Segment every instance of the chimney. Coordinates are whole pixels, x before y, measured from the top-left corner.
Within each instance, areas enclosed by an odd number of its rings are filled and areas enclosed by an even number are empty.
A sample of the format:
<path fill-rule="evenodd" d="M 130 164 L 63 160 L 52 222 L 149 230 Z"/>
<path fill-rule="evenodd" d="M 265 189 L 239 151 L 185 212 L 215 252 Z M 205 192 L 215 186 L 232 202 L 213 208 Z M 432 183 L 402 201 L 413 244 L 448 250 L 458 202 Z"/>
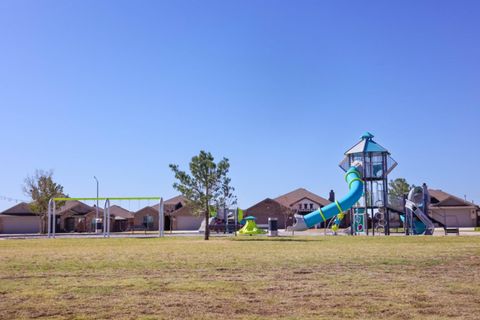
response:
<path fill-rule="evenodd" d="M 329 196 L 328 200 L 331 202 L 334 202 L 335 200 L 335 194 L 333 190 L 330 190 Z"/>

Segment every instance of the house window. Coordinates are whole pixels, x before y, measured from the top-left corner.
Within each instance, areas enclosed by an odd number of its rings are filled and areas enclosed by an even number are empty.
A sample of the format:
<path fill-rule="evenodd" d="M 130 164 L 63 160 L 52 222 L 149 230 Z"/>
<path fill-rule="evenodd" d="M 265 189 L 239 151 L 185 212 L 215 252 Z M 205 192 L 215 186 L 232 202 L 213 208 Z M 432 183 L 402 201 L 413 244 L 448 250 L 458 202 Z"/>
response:
<path fill-rule="evenodd" d="M 302 204 L 297 205 L 299 206 L 299 210 L 303 209 L 302 208 Z"/>
<path fill-rule="evenodd" d="M 308 207 L 308 205 L 306 204 L 304 204 L 304 209 L 307 209 Z"/>
<path fill-rule="evenodd" d="M 313 203 L 310 203 L 310 209 L 313 209 Z"/>

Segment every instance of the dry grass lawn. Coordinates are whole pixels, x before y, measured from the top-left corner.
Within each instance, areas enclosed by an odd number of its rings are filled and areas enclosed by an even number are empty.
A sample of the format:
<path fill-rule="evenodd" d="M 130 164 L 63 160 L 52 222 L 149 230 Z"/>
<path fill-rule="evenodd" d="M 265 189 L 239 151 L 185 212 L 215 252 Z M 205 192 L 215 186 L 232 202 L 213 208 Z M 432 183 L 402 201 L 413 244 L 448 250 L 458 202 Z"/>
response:
<path fill-rule="evenodd" d="M 480 319 L 480 237 L 353 237 L 263 238 L 214 239 L 206 243 L 199 238 L 174 237 L 161 239 L 67 239 L 45 240 L 0 240 L 0 319 L 187 319 L 460 319 Z"/>

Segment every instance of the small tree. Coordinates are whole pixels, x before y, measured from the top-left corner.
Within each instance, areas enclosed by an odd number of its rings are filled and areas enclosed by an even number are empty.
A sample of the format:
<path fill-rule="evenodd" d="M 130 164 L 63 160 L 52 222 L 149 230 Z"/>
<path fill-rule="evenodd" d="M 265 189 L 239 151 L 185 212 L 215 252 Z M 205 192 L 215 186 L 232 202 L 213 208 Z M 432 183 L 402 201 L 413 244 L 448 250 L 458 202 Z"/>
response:
<path fill-rule="evenodd" d="M 231 199 L 233 195 L 233 188 L 229 186 L 230 180 L 227 175 L 229 171 L 230 164 L 228 159 L 224 158 L 216 164 L 213 156 L 209 152 L 201 151 L 198 155 L 193 157 L 189 165 L 190 174 L 180 170 L 178 165 L 174 164 L 168 165 L 174 173 L 177 180 L 172 186 L 177 190 L 187 199 L 187 203 L 192 209 L 194 213 L 199 214 L 203 213 L 205 218 L 205 240 L 209 240 L 209 225 L 210 207 L 215 205 L 221 202 L 225 203 L 226 199 Z M 223 194 L 224 200 L 221 200 Z M 224 189 L 226 190 L 226 198 Z"/>
<path fill-rule="evenodd" d="M 398 178 L 389 182 L 389 194 L 391 197 L 402 198 L 408 194 L 410 190 L 410 189 L 415 186 L 409 184 L 406 180 L 405 178 Z"/>
<path fill-rule="evenodd" d="M 45 171 L 37 169 L 34 174 L 24 179 L 23 192 L 33 200 L 29 205 L 31 210 L 40 217 L 40 232 L 45 234 L 47 225 L 47 218 L 48 204 L 50 199 L 56 197 L 67 197 L 63 191 L 63 186 L 53 181 L 53 171 Z M 61 207 L 64 203 L 64 202 L 56 203 Z"/>
<path fill-rule="evenodd" d="M 225 219 L 225 233 L 227 232 L 228 218 L 227 213 L 227 209 L 232 206 L 237 204 L 237 198 L 234 194 L 235 188 L 230 185 L 231 179 L 226 175 L 224 175 L 221 180 L 217 198 L 216 199 L 216 205 L 219 210 L 222 209 Z M 228 174 L 228 168 L 225 173 Z"/>

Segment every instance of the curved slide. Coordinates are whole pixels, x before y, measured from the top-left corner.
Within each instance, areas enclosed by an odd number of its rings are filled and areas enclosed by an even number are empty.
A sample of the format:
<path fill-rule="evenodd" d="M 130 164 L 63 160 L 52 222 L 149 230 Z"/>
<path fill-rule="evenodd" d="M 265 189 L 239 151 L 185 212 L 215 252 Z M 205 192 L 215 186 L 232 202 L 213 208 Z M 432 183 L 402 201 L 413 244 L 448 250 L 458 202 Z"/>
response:
<path fill-rule="evenodd" d="M 363 195 L 363 182 L 361 178 L 360 169 L 362 165 L 360 162 L 356 161 L 345 174 L 345 179 L 349 187 L 349 191 L 347 195 L 340 200 L 332 203 L 322 208 L 320 208 L 304 216 L 300 215 L 295 215 L 296 223 L 292 226 L 290 230 L 299 231 L 307 230 L 317 224 L 323 222 L 338 215 L 338 223 L 343 217 L 343 213 L 352 207 Z"/>
<path fill-rule="evenodd" d="M 431 221 L 425 214 L 422 210 L 411 205 L 407 203 L 406 205 L 407 211 L 409 210 L 411 211 L 410 215 L 413 219 L 412 224 L 412 231 L 414 235 L 433 235 L 435 227 Z M 406 221 L 405 214 L 399 214 L 401 220 L 405 225 Z M 417 218 L 413 218 L 415 214 Z"/>
<path fill-rule="evenodd" d="M 431 218 L 423 211 L 428 211 L 428 203 L 424 203 L 424 192 L 421 187 L 416 187 L 411 189 L 406 200 L 405 205 L 406 213 L 414 220 L 410 222 L 413 233 L 417 235 L 433 235 L 435 230 L 435 226 Z M 405 225 L 406 216 L 400 215 L 401 220 Z M 407 225 L 410 223 L 406 223 Z"/>

